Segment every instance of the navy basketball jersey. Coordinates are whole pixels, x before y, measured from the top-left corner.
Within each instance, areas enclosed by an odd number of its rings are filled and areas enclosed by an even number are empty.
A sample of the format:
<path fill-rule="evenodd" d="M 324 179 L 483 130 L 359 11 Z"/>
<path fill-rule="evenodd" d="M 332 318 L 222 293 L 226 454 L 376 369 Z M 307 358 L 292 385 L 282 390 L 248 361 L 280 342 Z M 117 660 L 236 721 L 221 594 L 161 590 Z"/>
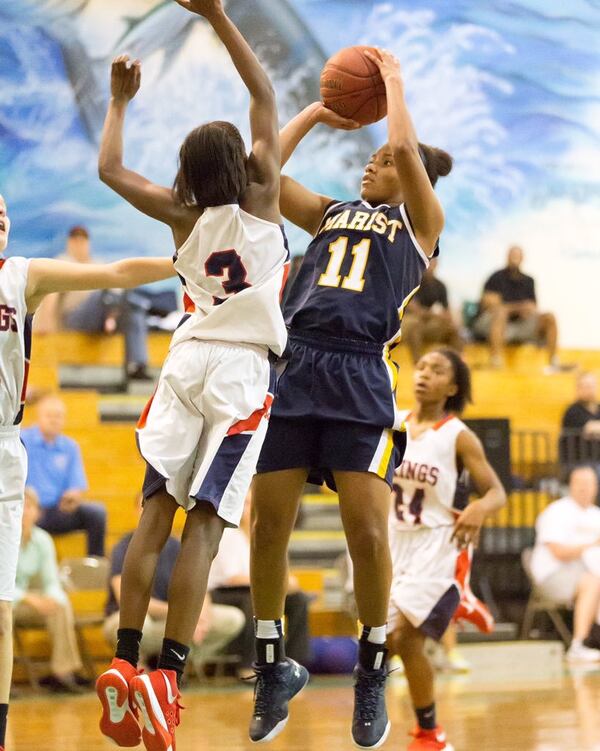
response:
<path fill-rule="evenodd" d="M 364 201 L 358 200 L 351 202 L 335 202 L 328 206 L 318 231 L 311 242 L 285 303 L 284 312 L 286 323 L 293 331 L 318 332 L 337 337 L 348 337 L 391 345 L 399 339 L 401 319 L 407 304 L 418 289 L 429 259 L 416 240 L 404 204 L 392 206 L 385 204 L 374 207 Z"/>

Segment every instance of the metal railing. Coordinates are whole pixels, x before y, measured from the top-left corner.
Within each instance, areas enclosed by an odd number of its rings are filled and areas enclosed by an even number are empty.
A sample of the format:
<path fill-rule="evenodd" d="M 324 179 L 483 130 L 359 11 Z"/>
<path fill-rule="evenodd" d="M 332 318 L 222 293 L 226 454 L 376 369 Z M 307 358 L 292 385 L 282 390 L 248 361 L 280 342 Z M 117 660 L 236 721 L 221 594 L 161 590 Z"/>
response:
<path fill-rule="evenodd" d="M 586 435 L 584 430 L 569 429 L 565 429 L 561 431 L 558 442 L 558 458 L 560 465 L 560 475 L 561 479 L 565 479 L 570 469 L 578 464 L 587 463 L 600 467 L 600 436 Z"/>

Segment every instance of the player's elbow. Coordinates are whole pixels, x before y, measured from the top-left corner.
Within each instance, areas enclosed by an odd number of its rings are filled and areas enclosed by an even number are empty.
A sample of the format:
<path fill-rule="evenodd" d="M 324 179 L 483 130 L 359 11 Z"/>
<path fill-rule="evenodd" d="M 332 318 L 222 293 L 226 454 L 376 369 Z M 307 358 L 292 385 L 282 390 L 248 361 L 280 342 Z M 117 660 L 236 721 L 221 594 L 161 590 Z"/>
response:
<path fill-rule="evenodd" d="M 112 288 L 124 289 L 136 286 L 131 271 L 131 263 L 127 259 L 110 264 L 109 270 L 109 282 L 111 283 L 105 286 Z"/>
<path fill-rule="evenodd" d="M 98 175 L 100 180 L 107 185 L 111 187 L 115 185 L 118 181 L 118 177 L 119 173 L 122 168 L 120 164 L 116 164 L 111 160 L 101 158 L 98 163 Z"/>

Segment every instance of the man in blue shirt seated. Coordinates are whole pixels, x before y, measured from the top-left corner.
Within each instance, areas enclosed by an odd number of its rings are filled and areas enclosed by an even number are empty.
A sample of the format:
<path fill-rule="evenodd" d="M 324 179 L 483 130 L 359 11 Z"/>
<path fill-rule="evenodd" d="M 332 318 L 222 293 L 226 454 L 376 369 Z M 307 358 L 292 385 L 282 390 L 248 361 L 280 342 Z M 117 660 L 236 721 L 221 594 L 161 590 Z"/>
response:
<path fill-rule="evenodd" d="M 64 403 L 56 395 L 46 395 L 37 404 L 37 425 L 22 431 L 21 436 L 28 455 L 28 468 L 27 485 L 35 489 L 40 499 L 41 515 L 38 526 L 52 534 L 61 534 L 83 529 L 87 535 L 87 554 L 95 556 L 104 556 L 106 524 L 106 510 L 102 504 L 83 502 L 83 493 L 88 487 L 79 447 L 74 440 L 62 434 L 66 412 Z"/>

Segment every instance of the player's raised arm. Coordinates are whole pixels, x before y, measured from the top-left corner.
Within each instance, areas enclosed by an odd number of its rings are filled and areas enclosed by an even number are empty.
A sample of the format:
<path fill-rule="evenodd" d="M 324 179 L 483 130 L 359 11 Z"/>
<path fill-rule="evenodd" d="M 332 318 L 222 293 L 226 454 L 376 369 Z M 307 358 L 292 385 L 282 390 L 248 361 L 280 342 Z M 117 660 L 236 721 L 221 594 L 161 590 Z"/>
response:
<path fill-rule="evenodd" d="M 442 207 L 434 191 L 419 151 L 419 143 L 411 117 L 404 98 L 404 87 L 399 62 L 391 52 L 379 49 L 374 52 L 367 50 L 363 53 L 378 66 L 386 88 L 388 116 L 388 140 L 402 187 L 404 199 L 416 237 L 419 243 L 428 254 L 433 252 L 444 225 L 444 216 Z"/>
<path fill-rule="evenodd" d="M 111 94 L 101 139 L 98 166 L 99 175 L 101 180 L 141 212 L 172 226 L 177 222 L 182 209 L 175 202 L 170 188 L 156 185 L 139 174 L 123 166 L 123 131 L 126 112 L 130 101 L 136 94 L 141 84 L 141 63 L 137 60 L 133 61 L 126 55 L 120 55 L 113 61 L 111 71 Z"/>
<path fill-rule="evenodd" d="M 312 235 L 315 234 L 321 222 L 325 209 L 332 199 L 326 196 L 313 192 L 288 176 L 281 175 L 280 207 L 283 216 Z M 320 102 L 315 102 L 304 109 L 282 128 L 279 134 L 281 158 L 281 167 L 285 165 L 301 141 L 315 125 L 322 123 L 334 128 L 346 130 L 354 130 L 360 127 L 358 123 L 352 120 L 345 119 L 326 107 Z"/>
<path fill-rule="evenodd" d="M 456 448 L 457 457 L 468 472 L 480 497 L 477 501 L 471 502 L 457 519 L 453 536 L 461 547 L 465 547 L 471 543 L 477 545 L 479 538 L 481 527 L 486 518 L 497 512 L 506 502 L 506 493 L 497 475 L 487 459 L 480 441 L 469 429 L 460 433 L 457 439 Z"/>
<path fill-rule="evenodd" d="M 278 215 L 277 200 L 279 189 L 280 160 L 277 110 L 275 92 L 268 76 L 243 36 L 224 11 L 221 0 L 175 0 L 181 7 L 203 16 L 208 20 L 228 51 L 237 70 L 250 95 L 250 123 L 252 143 L 252 152 L 249 158 L 248 169 L 250 182 L 259 184 L 269 192 L 264 198 L 271 201 Z"/>
<path fill-rule="evenodd" d="M 172 258 L 131 258 L 108 264 L 82 264 L 50 259 L 35 259 L 30 262 L 26 292 L 27 307 L 31 313 L 36 309 L 45 295 L 56 292 L 117 288 L 130 288 L 168 278 L 175 275 Z"/>

